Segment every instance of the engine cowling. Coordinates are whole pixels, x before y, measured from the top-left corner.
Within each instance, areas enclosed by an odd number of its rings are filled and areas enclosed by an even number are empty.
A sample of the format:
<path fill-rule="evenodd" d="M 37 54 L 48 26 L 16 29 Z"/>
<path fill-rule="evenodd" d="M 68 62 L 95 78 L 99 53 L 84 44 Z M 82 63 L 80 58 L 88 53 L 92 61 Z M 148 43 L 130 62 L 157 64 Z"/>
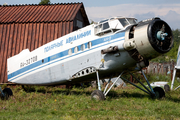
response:
<path fill-rule="evenodd" d="M 124 48 L 131 54 L 132 58 L 136 51 L 139 54 L 135 53 L 147 60 L 154 58 L 160 55 L 169 52 L 173 45 L 173 38 L 172 31 L 168 24 L 159 18 L 155 18 L 143 21 L 142 21 L 135 25 L 129 27 L 126 31 L 125 35 L 125 39 Z M 134 56 L 134 58 L 139 59 L 139 61 L 141 61 L 139 57 L 137 56 Z"/>

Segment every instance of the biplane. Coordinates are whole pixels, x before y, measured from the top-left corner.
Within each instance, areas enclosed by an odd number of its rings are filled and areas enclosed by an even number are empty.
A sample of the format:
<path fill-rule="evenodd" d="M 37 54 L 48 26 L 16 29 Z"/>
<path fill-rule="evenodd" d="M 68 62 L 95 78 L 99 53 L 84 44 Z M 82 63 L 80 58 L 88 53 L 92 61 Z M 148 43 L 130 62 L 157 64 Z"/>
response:
<path fill-rule="evenodd" d="M 149 60 L 150 60 L 160 55 L 168 52 L 172 48 L 173 44 L 173 38 L 171 29 L 167 23 L 159 18 L 153 18 L 145 20 L 138 22 L 135 18 L 131 17 L 113 17 L 90 25 L 80 29 L 73 32 L 48 43 L 30 52 L 27 48 L 18 54 L 12 57 L 8 58 L 7 63 L 7 67 L 8 81 L 16 84 L 27 85 L 57 85 L 79 83 L 97 80 L 98 89 L 92 92 L 91 97 L 100 100 L 104 100 L 108 93 L 112 88 L 119 78 L 124 80 L 150 95 L 154 97 L 160 98 L 165 96 L 164 90 L 159 87 L 152 88 L 141 68 L 147 67 L 149 64 Z M 123 77 L 124 74 L 130 74 L 143 86 L 138 86 L 130 81 Z M 148 85 L 148 87 L 141 82 L 133 73 L 138 72 L 136 71 L 141 71 Z M 109 78 L 108 82 L 103 92 L 101 88 L 100 80 Z M 12 94 L 12 92 L 9 88 L 5 88 L 7 89 L 1 90 L 2 96 L 8 96 Z M 110 86 L 111 78 L 118 77 Z"/>

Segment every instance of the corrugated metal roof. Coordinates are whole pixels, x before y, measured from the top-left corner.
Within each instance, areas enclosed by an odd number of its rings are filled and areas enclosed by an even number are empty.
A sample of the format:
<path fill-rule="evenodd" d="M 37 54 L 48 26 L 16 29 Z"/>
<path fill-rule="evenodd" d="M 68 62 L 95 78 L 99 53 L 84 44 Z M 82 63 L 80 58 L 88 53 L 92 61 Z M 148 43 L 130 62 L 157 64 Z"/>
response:
<path fill-rule="evenodd" d="M 89 25 L 89 22 L 85 12 L 84 7 L 82 3 L 71 3 L 69 4 L 64 4 L 42 5 L 24 5 L 4 6 L 0 6 L 0 69 L 0 83 L 6 83 L 7 81 L 7 58 L 8 58 L 15 55 L 19 53 L 24 49 L 28 49 L 27 48 L 31 51 L 51 41 L 67 34 L 74 31 L 75 30 L 76 18 L 78 14 L 79 10 L 83 18 L 84 26 Z"/>
<path fill-rule="evenodd" d="M 74 20 L 75 17 L 79 9 L 83 7 L 84 10 L 84 8 L 82 3 L 70 3 L 66 4 L 60 4 L 42 5 L 22 5 L 4 6 L 0 6 L 0 23 L 22 23 L 39 22 L 55 22 L 70 21 Z"/>

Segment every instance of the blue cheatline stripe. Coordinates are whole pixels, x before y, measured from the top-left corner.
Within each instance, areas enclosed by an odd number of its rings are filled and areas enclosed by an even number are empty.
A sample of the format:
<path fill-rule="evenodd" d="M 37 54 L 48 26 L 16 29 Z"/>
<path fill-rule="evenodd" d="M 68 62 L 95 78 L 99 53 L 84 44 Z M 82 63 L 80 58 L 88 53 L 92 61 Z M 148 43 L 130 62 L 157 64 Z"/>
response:
<path fill-rule="evenodd" d="M 11 79 L 11 80 L 8 81 L 11 81 L 26 74 L 32 72 L 32 71 L 36 70 L 54 63 L 58 62 L 71 57 L 73 57 L 86 52 L 85 52 L 93 50 L 94 49 L 101 47 L 101 46 L 108 45 L 108 44 L 115 43 L 115 42 L 118 42 L 124 39 L 118 39 L 119 40 L 113 41 L 113 42 L 107 43 L 100 46 L 96 46 L 103 43 L 107 41 L 103 41 L 108 38 L 108 41 L 123 37 L 125 36 L 125 32 L 122 32 L 122 33 L 117 33 L 118 34 L 112 35 L 112 36 L 108 36 L 109 37 L 100 38 L 92 41 L 91 41 L 92 42 L 92 46 L 93 48 L 83 51 L 77 53 L 73 55 L 71 55 L 70 56 L 68 55 L 68 51 L 70 49 L 66 50 L 51 56 L 43 59 L 44 61 L 43 63 L 42 60 L 38 61 L 23 68 L 22 68 L 8 75 L 8 79 Z M 88 43 L 84 43 L 85 44 L 85 48 L 87 48 L 87 45 Z M 21 74 L 21 73 L 26 72 L 26 73 L 22 74 L 23 75 L 17 76 L 18 75 Z M 53 61 L 53 62 L 50 63 L 48 62 Z M 26 71 L 31 70 L 31 71 L 27 72 Z M 78 47 L 81 47 L 81 46 L 78 46 Z M 59 58 L 62 58 L 62 59 L 59 59 Z M 56 59 L 59 59 L 59 60 L 56 60 Z M 56 61 L 53 61 L 53 60 L 56 60 Z M 49 64 L 46 64 L 46 63 L 49 63 Z M 46 65 L 43 65 L 43 64 L 46 64 Z M 33 68 L 36 68 L 36 69 L 33 69 Z M 67 57 L 65 57 L 66 55 Z M 64 58 L 62 58 L 63 56 Z M 43 65 L 42 67 L 41 65 Z M 37 66 L 38 68 L 36 68 Z M 32 68 L 33 70 L 31 70 Z M 15 78 L 13 78 L 14 76 Z M 11 79 L 12 77 L 13 79 Z M 74 47 L 73 48 L 74 48 Z M 38 66 L 39 66 L 39 67 Z M 15 77 L 16 76 L 16 77 Z"/>

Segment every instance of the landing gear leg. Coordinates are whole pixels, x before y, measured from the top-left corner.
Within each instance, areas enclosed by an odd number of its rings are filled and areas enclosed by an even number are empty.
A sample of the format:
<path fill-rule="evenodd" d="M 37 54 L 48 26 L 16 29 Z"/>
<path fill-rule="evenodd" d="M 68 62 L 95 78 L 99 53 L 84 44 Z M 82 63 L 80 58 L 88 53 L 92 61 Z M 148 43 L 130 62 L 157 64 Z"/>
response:
<path fill-rule="evenodd" d="M 96 71 L 97 78 L 98 86 L 98 90 L 101 91 L 101 87 L 99 77 L 98 71 Z"/>
<path fill-rule="evenodd" d="M 98 86 L 98 90 L 93 91 L 91 95 L 91 99 L 97 100 L 102 101 L 100 100 L 105 100 L 105 97 L 102 91 L 101 92 L 101 87 L 99 77 L 98 71 L 96 71 L 97 78 Z"/>

